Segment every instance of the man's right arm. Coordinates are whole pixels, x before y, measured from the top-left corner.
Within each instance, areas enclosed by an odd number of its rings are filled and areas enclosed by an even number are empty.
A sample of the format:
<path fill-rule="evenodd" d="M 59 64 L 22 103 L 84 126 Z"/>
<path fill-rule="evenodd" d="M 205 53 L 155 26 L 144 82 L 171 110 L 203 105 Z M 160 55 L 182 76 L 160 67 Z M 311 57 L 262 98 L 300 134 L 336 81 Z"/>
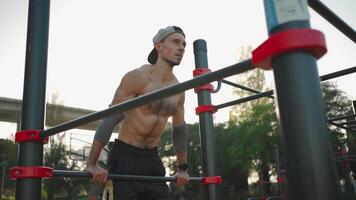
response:
<path fill-rule="evenodd" d="M 115 127 L 120 121 L 124 119 L 124 115 L 120 113 L 103 119 L 99 124 L 96 131 L 91 149 L 87 163 L 86 170 L 90 172 L 93 176 L 92 180 L 99 183 L 103 183 L 106 182 L 107 178 L 107 171 L 100 167 L 96 164 L 97 160 L 98 160 L 102 150 L 109 140 Z"/>
<path fill-rule="evenodd" d="M 95 134 L 93 142 L 87 163 L 86 170 L 91 173 L 93 177 L 92 181 L 100 183 L 106 182 L 108 172 L 96 164 L 102 150 L 106 144 L 109 140 L 113 130 L 116 125 L 124 118 L 124 114 L 117 114 L 110 117 L 104 118 L 100 123 Z M 139 70 L 134 70 L 127 73 L 122 79 L 119 86 L 116 91 L 113 99 L 111 105 L 114 105 L 123 102 L 136 96 L 139 91 L 141 87 L 140 82 L 136 81 L 141 79 Z"/>
<path fill-rule="evenodd" d="M 86 171 L 90 172 L 92 175 L 92 181 L 99 183 L 105 183 L 107 180 L 107 174 L 108 174 L 106 170 L 97 165 L 97 161 L 103 148 L 104 148 L 105 144 L 98 140 L 94 139 L 92 145 L 87 163 L 86 167 Z"/>

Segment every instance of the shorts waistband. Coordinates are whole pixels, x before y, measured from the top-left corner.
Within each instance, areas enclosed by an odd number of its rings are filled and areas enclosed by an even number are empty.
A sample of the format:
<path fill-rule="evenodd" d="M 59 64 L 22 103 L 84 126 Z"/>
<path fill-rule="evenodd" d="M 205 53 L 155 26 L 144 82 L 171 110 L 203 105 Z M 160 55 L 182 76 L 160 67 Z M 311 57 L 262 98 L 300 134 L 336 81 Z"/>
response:
<path fill-rule="evenodd" d="M 120 149 L 123 150 L 123 149 L 129 151 L 127 152 L 139 153 L 137 154 L 152 155 L 157 155 L 158 153 L 158 147 L 151 148 L 145 149 L 134 146 L 126 143 L 118 139 L 115 139 L 115 142 L 113 146 L 114 147 L 118 148 L 120 151 Z"/>

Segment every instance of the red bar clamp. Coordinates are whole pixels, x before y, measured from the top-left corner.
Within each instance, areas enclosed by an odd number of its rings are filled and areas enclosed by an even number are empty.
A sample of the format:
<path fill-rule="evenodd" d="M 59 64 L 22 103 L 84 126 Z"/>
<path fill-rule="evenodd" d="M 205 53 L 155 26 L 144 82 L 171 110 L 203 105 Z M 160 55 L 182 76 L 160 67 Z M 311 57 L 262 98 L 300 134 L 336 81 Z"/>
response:
<path fill-rule="evenodd" d="M 15 134 L 15 143 L 19 143 L 29 141 L 41 141 L 45 144 L 48 143 L 48 137 L 44 138 L 41 137 L 40 134 L 43 131 L 41 130 L 22 130 L 24 131 L 20 131 Z"/>
<path fill-rule="evenodd" d="M 10 178 L 13 179 L 32 178 L 49 178 L 53 176 L 53 169 L 49 167 L 43 166 L 23 166 L 21 167 L 12 167 L 10 170 Z"/>
<path fill-rule="evenodd" d="M 323 56 L 327 51 L 326 45 L 325 38 L 322 32 L 315 30 L 307 28 L 299 28 L 297 29 L 292 29 L 285 31 L 279 32 L 270 36 L 270 37 L 252 52 L 252 62 L 254 66 L 266 70 L 272 69 L 271 61 L 274 57 L 279 55 L 283 53 L 287 53 L 295 51 L 303 51 L 312 53 L 317 59 Z"/>
<path fill-rule="evenodd" d="M 214 92 L 214 86 L 211 84 L 204 84 L 206 85 L 195 87 L 194 90 L 195 94 L 196 93 L 202 90 L 208 90 L 210 92 Z"/>
<path fill-rule="evenodd" d="M 217 112 L 217 110 L 216 106 L 212 105 L 199 105 L 195 110 L 197 115 L 201 114 L 202 113 L 209 112 L 213 114 L 213 113 Z"/>
<path fill-rule="evenodd" d="M 285 182 L 285 177 L 277 177 L 277 182 L 280 183 L 285 183 L 286 181 Z"/>
<path fill-rule="evenodd" d="M 196 93 L 202 90 L 208 90 L 209 92 L 213 92 L 214 90 L 214 86 L 211 84 L 206 84 L 204 85 L 195 87 L 194 89 L 195 93 Z M 193 71 L 193 77 L 194 77 L 207 73 L 212 71 L 208 68 L 198 68 L 194 70 Z"/>
<path fill-rule="evenodd" d="M 212 176 L 208 177 L 203 177 L 202 180 L 202 184 L 206 185 L 209 184 L 221 184 L 222 182 L 222 177 L 220 176 Z"/>
<path fill-rule="evenodd" d="M 193 70 L 193 77 L 194 77 L 207 73 L 212 71 L 208 68 L 195 68 L 197 69 Z"/>

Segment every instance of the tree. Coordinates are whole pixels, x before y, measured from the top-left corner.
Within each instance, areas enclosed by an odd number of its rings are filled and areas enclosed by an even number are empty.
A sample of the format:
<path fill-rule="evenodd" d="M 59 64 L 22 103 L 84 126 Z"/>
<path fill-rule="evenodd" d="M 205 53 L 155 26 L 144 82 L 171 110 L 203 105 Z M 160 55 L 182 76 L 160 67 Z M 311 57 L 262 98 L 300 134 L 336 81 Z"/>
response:
<path fill-rule="evenodd" d="M 324 101 L 325 104 L 326 116 L 327 119 L 331 119 L 337 117 L 349 115 L 353 113 L 352 108 L 352 102 L 349 98 L 344 92 L 337 88 L 337 84 L 334 82 L 328 81 L 321 84 Z M 332 125 L 328 124 L 328 128 L 331 134 L 332 143 L 333 145 L 334 151 L 340 151 L 340 148 L 349 140 L 353 138 L 353 134 L 348 134 L 342 129 Z"/>
<path fill-rule="evenodd" d="M 67 195 L 71 197 L 71 199 L 76 199 L 81 190 L 89 188 L 89 180 L 79 179 L 57 178 L 50 179 L 44 179 L 44 187 L 47 192 L 48 198 L 50 200 L 54 199 L 56 194 L 60 194 Z M 44 162 L 45 166 L 48 166 L 58 170 L 78 170 L 79 168 L 77 162 L 69 160 L 69 153 L 65 145 L 61 142 L 55 142 L 57 143 L 52 143 L 51 147 L 45 151 L 44 158 Z"/>
<path fill-rule="evenodd" d="M 261 98 L 259 99 L 232 106 L 230 111 L 229 126 L 232 128 L 236 129 L 235 136 L 233 140 L 237 142 L 230 147 L 230 156 L 234 158 L 233 166 L 238 167 L 243 174 L 239 175 L 246 180 L 242 181 L 241 188 L 236 185 L 235 189 L 243 191 L 248 189 L 247 179 L 252 171 L 258 171 L 261 180 L 269 181 L 271 171 L 275 171 L 275 159 L 274 161 L 275 150 L 279 144 L 278 124 L 276 118 L 273 101 L 267 98 Z M 256 69 L 237 76 L 236 79 L 237 83 L 260 92 L 268 90 L 265 79 L 264 71 L 260 69 Z M 240 54 L 239 61 L 245 60 L 251 57 L 252 47 L 242 47 L 240 50 Z M 232 93 L 240 98 L 255 94 L 245 90 L 238 89 L 234 89 Z M 269 187 L 265 187 L 267 192 L 269 192 Z"/>
<path fill-rule="evenodd" d="M 279 146 L 279 127 L 277 122 L 273 104 L 261 104 L 253 106 L 249 114 L 238 124 L 238 128 L 235 128 L 233 143 L 229 147 L 229 152 L 232 159 L 232 167 L 237 167 L 247 174 L 245 184 L 247 181 L 247 177 L 251 172 L 256 171 L 260 173 L 260 180 L 266 181 L 270 180 L 271 172 L 275 172 L 275 148 Z M 266 188 L 266 193 L 270 193 L 269 184 Z M 246 186 L 238 189 L 247 190 Z"/>
<path fill-rule="evenodd" d="M 235 82 L 242 85 L 257 91 L 261 91 L 267 90 L 264 72 L 264 70 L 260 69 L 254 69 L 256 70 L 251 70 L 242 74 L 235 76 Z M 261 103 L 271 102 L 265 98 L 260 99 L 244 103 L 239 105 L 235 105 L 231 107 L 229 117 L 231 122 L 237 122 L 245 117 L 251 110 L 253 105 L 257 105 Z M 247 59 L 251 58 L 252 47 L 250 46 L 245 47 L 240 47 L 240 55 L 238 61 L 240 62 Z M 233 95 L 234 95 L 240 98 L 255 94 L 255 93 L 237 88 L 233 88 Z"/>
<path fill-rule="evenodd" d="M 17 160 L 18 148 L 16 144 L 12 141 L 8 139 L 0 139 L 0 162 L 1 172 L 0 170 L 1 176 L 1 182 L 4 177 L 4 189 L 3 194 L 5 193 L 10 194 L 14 194 L 15 192 L 15 181 L 10 180 L 9 175 L 9 169 L 15 166 L 17 166 Z M 1 169 L 5 168 L 5 170 Z M 2 173 L 5 172 L 5 174 Z"/>

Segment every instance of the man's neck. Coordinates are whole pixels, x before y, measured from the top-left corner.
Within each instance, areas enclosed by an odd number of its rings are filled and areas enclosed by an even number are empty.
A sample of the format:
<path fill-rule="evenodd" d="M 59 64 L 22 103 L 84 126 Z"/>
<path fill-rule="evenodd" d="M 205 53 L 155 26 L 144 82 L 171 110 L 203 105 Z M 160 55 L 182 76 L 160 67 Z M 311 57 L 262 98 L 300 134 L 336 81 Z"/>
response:
<path fill-rule="evenodd" d="M 158 61 L 157 63 L 153 65 L 153 69 L 155 72 L 156 77 L 162 78 L 160 79 L 163 81 L 167 79 L 171 79 L 170 78 L 173 72 L 173 67 L 166 62 L 162 61 L 160 62 Z"/>

